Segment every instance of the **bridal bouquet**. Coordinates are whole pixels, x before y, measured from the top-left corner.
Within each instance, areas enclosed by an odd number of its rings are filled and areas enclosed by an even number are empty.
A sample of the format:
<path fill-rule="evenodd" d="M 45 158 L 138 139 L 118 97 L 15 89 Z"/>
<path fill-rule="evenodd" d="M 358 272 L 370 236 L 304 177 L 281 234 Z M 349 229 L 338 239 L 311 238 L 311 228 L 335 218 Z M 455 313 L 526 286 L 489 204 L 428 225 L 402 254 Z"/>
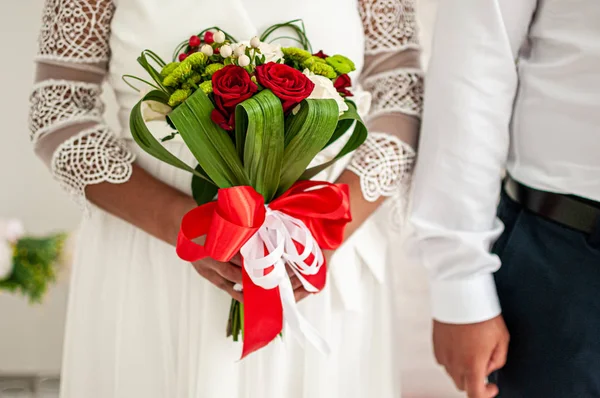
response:
<path fill-rule="evenodd" d="M 56 271 L 55 266 L 60 256 L 66 236 L 62 234 L 39 238 L 25 237 L 22 224 L 16 220 L 0 221 L 0 291 L 17 292 L 29 298 L 32 303 L 40 302 L 50 283 L 54 282 L 56 278 Z"/>
<path fill-rule="evenodd" d="M 208 256 L 219 261 L 228 261 L 239 252 L 243 260 L 243 304 L 233 300 L 228 330 L 235 340 L 243 338 L 243 357 L 265 346 L 280 334 L 285 320 L 291 332 L 302 341 L 308 341 L 326 353 L 327 345 L 297 309 L 286 267 L 290 267 L 307 291 L 315 293 L 325 287 L 326 265 L 322 250 L 336 248 L 341 244 L 345 226 L 351 219 L 347 186 L 309 179 L 364 143 L 367 131 L 353 103 L 349 101 L 351 81 L 347 74 L 355 69 L 353 62 L 342 55 L 327 56 L 321 51 L 313 53 L 301 21 L 291 21 L 268 28 L 262 36 L 240 42 L 217 27 L 205 29 L 177 47 L 172 63 L 166 63 L 153 51 L 145 50 L 137 60 L 151 77 L 153 82 L 129 75 L 124 80 L 136 79 L 153 87 L 132 110 L 130 128 L 134 139 L 141 148 L 156 158 L 192 173 L 192 190 L 199 207 L 187 214 L 182 222 L 177 251 L 182 259 L 192 262 Z M 195 168 L 171 154 L 160 142 L 177 136 L 181 137 L 198 162 Z M 152 135 L 144 121 L 164 117 L 175 131 L 160 141 Z M 309 167 L 316 155 L 343 136 L 348 140 L 334 158 L 322 164 Z M 281 29 L 296 33 L 298 47 L 282 47 L 269 38 Z M 200 237 L 205 237 L 203 246 L 193 241 Z"/>

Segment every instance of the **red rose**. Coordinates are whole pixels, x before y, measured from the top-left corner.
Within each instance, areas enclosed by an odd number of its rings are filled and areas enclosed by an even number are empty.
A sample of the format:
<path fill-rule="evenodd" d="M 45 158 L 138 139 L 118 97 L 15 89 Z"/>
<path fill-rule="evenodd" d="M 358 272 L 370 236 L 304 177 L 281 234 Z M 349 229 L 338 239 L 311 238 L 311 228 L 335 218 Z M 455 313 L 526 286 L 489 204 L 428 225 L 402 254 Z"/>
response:
<path fill-rule="evenodd" d="M 235 65 L 229 65 L 214 73 L 212 77 L 213 91 L 216 108 L 212 113 L 211 117 L 213 121 L 226 130 L 231 131 L 234 127 L 234 115 L 235 107 L 240 103 L 251 97 L 257 92 L 258 88 L 256 84 L 252 81 L 247 71 L 240 67 Z"/>
<path fill-rule="evenodd" d="M 324 59 L 329 57 L 329 56 L 325 54 L 321 49 L 318 53 L 313 54 L 313 56 L 314 56 Z"/>
<path fill-rule="evenodd" d="M 351 78 L 346 74 L 342 75 L 341 75 L 335 80 L 334 85 L 334 86 L 339 93 L 343 95 L 348 97 L 353 96 L 352 92 L 351 92 L 347 89 L 352 86 Z"/>
<path fill-rule="evenodd" d="M 287 65 L 270 62 L 256 67 L 256 75 L 259 83 L 266 88 L 271 90 L 276 96 L 282 100 L 284 112 L 286 112 L 308 97 L 312 92 L 314 88 L 314 83 L 306 76 L 299 71 Z"/>

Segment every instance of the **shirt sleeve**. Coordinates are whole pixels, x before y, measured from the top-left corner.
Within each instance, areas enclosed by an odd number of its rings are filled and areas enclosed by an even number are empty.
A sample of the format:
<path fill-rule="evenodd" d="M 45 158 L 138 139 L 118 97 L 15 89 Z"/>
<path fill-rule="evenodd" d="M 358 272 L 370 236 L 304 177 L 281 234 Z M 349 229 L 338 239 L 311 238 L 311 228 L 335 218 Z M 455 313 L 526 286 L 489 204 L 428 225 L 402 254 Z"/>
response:
<path fill-rule="evenodd" d="M 504 227 L 495 216 L 502 176 L 509 148 L 509 127 L 518 81 L 516 61 L 520 50 L 526 42 L 529 28 L 536 6 L 536 0 L 442 0 L 440 4 L 431 60 L 427 76 L 424 116 L 418 163 L 414 177 L 412 222 L 415 228 L 414 239 L 409 242 L 409 249 L 429 269 L 432 280 L 433 318 L 446 323 L 475 323 L 493 318 L 501 312 L 492 273 L 500 267 L 500 260 L 489 251 Z"/>
<path fill-rule="evenodd" d="M 112 132 L 103 119 L 104 107 L 100 98 L 102 84 L 106 75 L 110 52 L 109 46 L 110 26 L 115 7 L 112 0 L 46 0 L 44 10 L 37 57 L 37 77 L 30 99 L 30 137 L 37 155 L 46 163 L 55 178 L 81 205 L 85 206 L 85 186 L 103 182 L 122 183 L 128 180 L 132 172 L 133 155 L 122 141 Z"/>
<path fill-rule="evenodd" d="M 420 50 L 416 19 L 415 0 L 359 0 L 360 11 L 365 33 L 365 65 L 361 78 L 361 84 L 372 96 L 371 109 L 365 121 L 369 129 L 369 135 L 366 141 L 354 154 L 348 168 L 360 177 L 362 192 L 366 200 L 375 201 L 382 196 L 397 196 L 409 183 L 416 157 L 415 149 L 418 137 L 423 95 L 423 75 L 420 66 Z"/>

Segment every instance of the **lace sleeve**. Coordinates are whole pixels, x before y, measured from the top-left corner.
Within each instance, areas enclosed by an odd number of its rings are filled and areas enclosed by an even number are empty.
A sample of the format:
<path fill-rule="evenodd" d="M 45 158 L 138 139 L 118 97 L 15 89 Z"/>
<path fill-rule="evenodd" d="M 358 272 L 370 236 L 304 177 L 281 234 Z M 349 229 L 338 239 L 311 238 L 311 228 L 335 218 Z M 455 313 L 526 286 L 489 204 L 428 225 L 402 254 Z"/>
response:
<path fill-rule="evenodd" d="M 106 73 L 110 52 L 108 42 L 110 34 L 110 24 L 115 8 L 111 0 L 46 0 L 39 42 L 39 50 L 36 60 L 38 64 L 36 81 L 30 99 L 30 138 L 39 157 L 48 165 L 53 175 L 66 190 L 72 194 L 78 203 L 85 204 L 85 189 L 87 185 L 104 182 L 119 183 L 127 181 L 131 175 L 134 156 L 108 127 L 103 120 L 104 107 L 100 99 L 102 82 Z"/>
<path fill-rule="evenodd" d="M 416 19 L 415 0 L 359 0 L 360 10 L 365 32 L 366 48 L 365 66 L 361 79 L 362 86 L 372 94 L 372 108 L 366 120 L 370 131 L 367 141 L 355 153 L 348 168 L 360 177 L 363 194 L 366 200 L 375 201 L 382 196 L 393 196 L 402 193 L 401 188 L 408 186 L 416 156 L 415 150 L 418 138 L 419 118 L 422 111 L 423 77 L 420 65 L 418 36 Z"/>

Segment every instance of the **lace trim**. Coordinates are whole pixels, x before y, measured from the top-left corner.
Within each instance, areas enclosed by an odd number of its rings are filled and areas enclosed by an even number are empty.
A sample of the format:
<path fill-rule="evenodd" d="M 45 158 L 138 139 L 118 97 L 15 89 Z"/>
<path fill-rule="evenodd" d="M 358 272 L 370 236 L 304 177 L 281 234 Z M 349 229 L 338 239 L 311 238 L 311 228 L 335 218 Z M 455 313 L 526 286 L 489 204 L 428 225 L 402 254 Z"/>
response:
<path fill-rule="evenodd" d="M 415 0 L 359 0 L 361 15 L 365 32 L 365 54 L 372 55 L 387 52 L 402 50 L 409 48 L 419 48 L 415 4 Z"/>
<path fill-rule="evenodd" d="M 85 207 L 85 189 L 88 185 L 106 182 L 118 184 L 128 181 L 132 173 L 132 165 L 136 156 L 105 126 L 97 126 L 81 132 L 61 144 L 54 153 L 51 164 L 53 174 L 67 192 L 71 194 L 77 203 Z"/>
<path fill-rule="evenodd" d="M 84 63 L 94 63 L 105 62 L 109 60 L 110 50 L 108 42 L 110 35 L 110 24 L 116 8 L 111 0 L 47 0 L 44 8 L 37 60 L 45 60 Z"/>
<path fill-rule="evenodd" d="M 357 149 L 347 169 L 360 176 L 361 188 L 364 197 L 367 201 L 374 202 L 382 196 L 390 197 L 398 194 L 402 186 L 409 182 L 416 157 L 415 151 L 408 145 L 393 135 L 383 133 L 371 132 L 362 146 Z"/>
<path fill-rule="evenodd" d="M 80 82 L 60 80 L 47 80 L 35 85 L 34 90 L 30 98 L 30 115 L 29 120 L 31 141 L 35 143 L 43 136 L 52 131 L 70 124 L 91 121 L 101 122 L 104 107 L 100 99 L 101 89 L 100 85 Z"/>
<path fill-rule="evenodd" d="M 399 112 L 420 117 L 422 112 L 422 108 L 424 91 L 422 72 L 417 69 L 407 69 L 403 68 L 381 73 L 367 78 L 363 82 L 364 89 L 372 93 L 372 104 L 370 113 L 368 117 L 371 119 L 379 115 Z"/>

